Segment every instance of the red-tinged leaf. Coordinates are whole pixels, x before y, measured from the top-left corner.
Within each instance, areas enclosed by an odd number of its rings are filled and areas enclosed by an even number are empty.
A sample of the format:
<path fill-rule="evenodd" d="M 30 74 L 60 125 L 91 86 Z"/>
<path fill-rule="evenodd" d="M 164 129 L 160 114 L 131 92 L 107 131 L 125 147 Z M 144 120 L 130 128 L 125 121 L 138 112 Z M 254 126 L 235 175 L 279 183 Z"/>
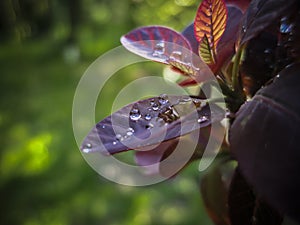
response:
<path fill-rule="evenodd" d="M 191 78 L 188 78 L 180 82 L 179 83 L 180 86 L 185 87 L 193 85 L 196 85 L 197 83 L 197 81 Z"/>
<path fill-rule="evenodd" d="M 203 0 L 198 9 L 194 23 L 194 30 L 196 38 L 199 42 L 203 39 L 205 35 L 207 36 L 210 46 L 213 51 L 216 51 L 217 45 L 224 32 L 226 27 L 227 17 L 227 9 L 223 0 Z"/>
<path fill-rule="evenodd" d="M 239 44 L 242 45 L 258 35 L 261 32 L 268 28 L 271 24 L 278 23 L 281 18 L 289 15 L 295 11 L 293 10 L 298 10 L 298 0 L 288 0 L 290 1 L 282 0 L 252 0 L 247 10 L 244 18 L 241 25 L 241 30 L 239 36 Z"/>
<path fill-rule="evenodd" d="M 149 146 L 153 149 L 156 145 L 168 140 L 176 138 L 207 126 L 214 122 L 222 120 L 225 114 L 224 110 L 214 104 L 207 104 L 207 100 L 198 99 L 187 96 L 164 96 L 150 98 L 133 103 L 126 106 L 111 115 L 100 122 L 92 129 L 83 142 L 81 147 L 82 151 L 87 153 L 92 152 L 100 152 L 106 154 L 112 154 L 133 149 L 140 149 Z"/>
<path fill-rule="evenodd" d="M 235 53 L 235 43 L 237 39 L 239 30 L 239 26 L 242 16 L 242 12 L 239 8 L 232 6 L 227 6 L 228 15 L 227 18 L 227 23 L 225 31 L 220 40 L 217 47 L 216 64 L 210 66 L 210 67 L 214 73 L 218 72 L 224 64 L 229 62 Z M 199 54 L 199 43 L 196 39 L 194 33 L 194 23 L 186 27 L 182 33 L 185 37 L 190 43 L 192 47 L 194 53 Z"/>
<path fill-rule="evenodd" d="M 239 224 L 248 225 L 282 225 L 282 216 L 262 200 L 257 197 L 254 192 L 252 187 L 248 183 L 240 172 L 238 168 L 234 171 L 234 175 L 230 185 L 229 191 L 228 202 L 231 225 L 241 225 Z"/>
<path fill-rule="evenodd" d="M 194 29 L 194 23 L 192 23 L 186 27 L 182 32 L 182 34 L 189 42 L 191 46 L 194 53 L 197 54 L 198 54 L 198 47 L 199 43 L 197 39 L 195 38 Z"/>
<path fill-rule="evenodd" d="M 147 26 L 145 27 L 138 28 L 121 37 L 121 41 L 122 45 L 130 51 L 145 58 L 162 63 L 167 64 L 170 57 L 173 53 L 180 53 L 187 52 L 192 49 L 189 43 L 183 35 L 169 28 L 160 26 Z"/>
<path fill-rule="evenodd" d="M 253 187 L 257 194 L 263 197 L 269 204 L 280 212 L 288 215 L 300 223 L 300 181 L 299 177 L 300 165 L 300 153 L 299 149 L 300 131 L 300 103 L 299 99 L 300 81 L 300 63 L 289 66 L 279 73 L 279 77 L 275 78 L 273 82 L 256 93 L 252 100 L 248 102 L 239 110 L 230 130 L 230 139 L 231 149 L 239 164 L 241 172 Z"/>
<path fill-rule="evenodd" d="M 205 34 L 201 41 L 199 45 L 199 55 L 204 62 L 209 65 L 213 65 L 215 62 L 214 53 L 211 48 L 207 37 L 206 34 Z"/>

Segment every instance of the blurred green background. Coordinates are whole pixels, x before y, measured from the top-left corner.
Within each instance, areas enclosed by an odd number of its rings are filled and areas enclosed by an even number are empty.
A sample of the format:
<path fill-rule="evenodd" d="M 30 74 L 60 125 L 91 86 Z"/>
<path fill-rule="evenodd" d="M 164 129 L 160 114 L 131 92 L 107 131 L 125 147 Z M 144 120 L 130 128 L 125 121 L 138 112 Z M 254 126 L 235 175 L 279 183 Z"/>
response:
<path fill-rule="evenodd" d="M 159 184 L 141 188 L 121 186 L 106 180 L 93 171 L 83 159 L 73 136 L 72 125 L 72 101 L 77 84 L 86 69 L 98 56 L 119 45 L 120 36 L 139 26 L 154 24 L 169 26 L 181 30 L 192 21 L 199 2 L 199 0 L 0 0 L 0 99 L 0 142 L 1 146 L 0 159 L 0 195 L 1 200 L 0 223 L 7 225 L 22 224 L 26 225 L 103 224 L 115 225 L 120 224 L 136 225 L 157 224 L 211 224 L 205 212 L 199 191 L 199 174 L 196 163 L 188 167 L 177 178 Z M 108 115 L 114 97 L 122 86 L 136 78 L 151 73 L 160 74 L 163 67 L 154 63 L 145 66 L 132 68 L 129 73 L 123 73 L 120 77 L 111 80 L 101 94 L 105 97 L 105 103 L 98 107 L 96 118 L 98 120 Z"/>

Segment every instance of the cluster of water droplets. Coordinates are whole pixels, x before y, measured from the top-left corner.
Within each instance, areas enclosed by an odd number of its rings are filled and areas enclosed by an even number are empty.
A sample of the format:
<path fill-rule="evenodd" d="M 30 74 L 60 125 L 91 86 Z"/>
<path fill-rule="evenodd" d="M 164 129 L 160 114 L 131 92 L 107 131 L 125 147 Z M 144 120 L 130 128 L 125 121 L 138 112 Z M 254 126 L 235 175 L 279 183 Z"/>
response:
<path fill-rule="evenodd" d="M 119 142 L 121 142 L 129 138 L 134 134 L 135 130 L 133 128 L 129 127 L 126 131 L 125 134 L 116 134 L 115 137 L 115 142 L 114 140 L 112 144 L 115 145 Z"/>
<path fill-rule="evenodd" d="M 190 110 L 194 110 L 195 108 L 200 109 L 207 105 L 207 102 L 203 100 L 194 98 L 188 96 L 184 96 L 177 98 L 171 102 L 166 94 L 162 94 L 157 98 L 153 98 L 148 100 L 146 105 L 141 106 L 144 108 L 139 109 L 138 105 L 134 105 L 131 110 L 129 114 L 129 119 L 133 122 L 138 122 L 142 120 L 147 122 L 145 128 L 150 129 L 157 125 L 161 126 L 166 125 L 180 119 L 182 115 L 190 113 L 189 109 Z M 187 112 L 177 112 L 181 105 L 191 105 L 192 103 L 194 107 L 188 108 Z M 209 116 L 201 116 L 198 121 L 200 123 L 205 122 L 209 120 Z"/>

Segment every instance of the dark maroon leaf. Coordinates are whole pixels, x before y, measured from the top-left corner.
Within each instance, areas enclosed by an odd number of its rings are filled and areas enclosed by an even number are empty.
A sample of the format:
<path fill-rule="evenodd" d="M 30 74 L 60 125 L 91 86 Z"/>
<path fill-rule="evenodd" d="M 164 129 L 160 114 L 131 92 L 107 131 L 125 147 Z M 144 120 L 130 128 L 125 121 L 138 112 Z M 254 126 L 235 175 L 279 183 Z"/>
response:
<path fill-rule="evenodd" d="M 85 153 L 97 151 L 106 154 L 112 154 L 132 149 L 140 149 L 150 145 L 152 149 L 158 144 L 164 141 L 176 138 L 182 136 L 200 128 L 208 126 L 212 123 L 222 120 L 225 114 L 221 108 L 212 103 L 208 104 L 207 100 L 203 100 L 186 96 L 173 96 L 161 95 L 161 96 L 139 101 L 128 105 L 101 121 L 92 129 L 83 142 L 81 148 Z"/>
<path fill-rule="evenodd" d="M 242 22 L 242 27 L 240 33 L 240 45 L 242 45 L 248 41 L 255 37 L 261 32 L 270 26 L 271 24 L 278 23 L 281 18 L 288 15 L 298 8 L 298 0 L 288 0 L 290 1 L 282 0 L 252 0 L 247 10 L 244 18 Z"/>
<path fill-rule="evenodd" d="M 241 71 L 244 78 L 251 79 L 253 81 L 251 85 L 245 85 L 249 95 L 252 96 L 268 81 L 275 76 L 276 62 L 277 37 L 269 32 L 261 32 L 258 36 L 254 38 L 249 41 L 246 49 L 245 50 L 245 54 L 244 59 L 241 66 Z"/>
<path fill-rule="evenodd" d="M 171 55 L 175 52 L 182 53 L 192 49 L 190 45 L 183 35 L 169 28 L 160 26 L 147 26 L 133 30 L 127 34 L 121 37 L 121 41 L 122 45 L 130 51 L 136 54 L 148 59 L 166 64 L 169 64 L 168 61 Z"/>
<path fill-rule="evenodd" d="M 234 173 L 230 186 L 228 200 L 229 212 L 231 223 L 231 225 L 252 225 L 253 223 L 253 216 L 256 198 L 251 188 L 244 178 L 240 173 L 238 168 L 237 168 Z"/>
<path fill-rule="evenodd" d="M 199 43 L 195 37 L 194 32 L 194 23 L 193 23 L 188 26 L 182 31 L 182 35 L 188 40 L 194 53 L 197 54 L 198 54 L 198 47 Z"/>
<path fill-rule="evenodd" d="M 245 12 L 247 9 L 251 1 L 252 0 L 225 0 L 227 6 L 233 6 L 238 7 L 241 11 Z"/>
<path fill-rule="evenodd" d="M 226 62 L 230 61 L 232 57 L 235 53 L 235 43 L 237 39 L 237 36 L 241 19 L 242 17 L 242 12 L 238 9 L 235 7 L 227 6 L 227 9 L 228 15 L 226 28 L 224 33 L 220 40 L 220 41 L 217 47 L 217 60 L 216 65 L 214 65 L 213 71 L 219 71 L 219 70 Z"/>
<path fill-rule="evenodd" d="M 282 213 L 286 213 L 291 217 L 300 222 L 300 181 L 299 177 L 300 165 L 300 153 L 298 140 L 300 140 L 300 75 L 300 64 L 295 64 L 282 71 L 273 83 L 259 91 L 253 99 L 245 104 L 239 111 L 231 129 L 230 136 L 230 140 L 232 151 L 239 163 L 241 171 L 250 184 L 252 184 L 258 195 L 267 200 L 269 204 Z"/>
<path fill-rule="evenodd" d="M 214 224 L 219 225 L 231 225 L 228 212 L 228 203 L 227 199 L 228 193 L 228 185 L 227 185 L 230 181 L 232 173 L 232 168 L 225 170 L 221 167 L 226 167 L 226 164 L 219 165 L 213 165 L 211 169 L 205 175 L 201 180 L 201 184 L 200 188 L 203 200 L 207 211 Z"/>
<path fill-rule="evenodd" d="M 241 225 L 239 224 L 248 225 L 282 225 L 282 216 L 276 211 L 267 204 L 261 199 L 257 198 L 251 187 L 240 172 L 239 169 L 236 169 L 231 183 L 230 188 L 228 199 L 229 211 L 231 221 L 231 225 Z"/>

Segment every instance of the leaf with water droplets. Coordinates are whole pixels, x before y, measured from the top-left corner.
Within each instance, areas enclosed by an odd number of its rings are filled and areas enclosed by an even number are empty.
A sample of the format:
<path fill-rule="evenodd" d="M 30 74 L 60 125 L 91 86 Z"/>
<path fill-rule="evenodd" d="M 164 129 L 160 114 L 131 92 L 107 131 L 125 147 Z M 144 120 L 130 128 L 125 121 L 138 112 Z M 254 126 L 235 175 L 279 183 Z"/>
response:
<path fill-rule="evenodd" d="M 194 76 L 197 82 L 201 82 L 213 79 L 214 76 L 207 66 L 200 62 L 199 57 L 193 53 L 190 44 L 183 35 L 169 28 L 160 26 L 148 26 L 146 27 L 142 27 L 134 30 L 125 35 L 121 37 L 121 42 L 125 48 L 134 53 L 147 59 L 169 65 L 176 69 L 178 71 L 186 75 L 190 75 Z"/>
<path fill-rule="evenodd" d="M 278 20 L 285 16 L 289 15 L 295 11 L 293 10 L 298 10 L 298 0 L 288 0 L 290 1 L 282 0 L 252 0 L 246 13 L 241 25 L 241 28 L 239 36 L 239 40 L 240 45 L 242 45 L 258 35 L 259 33 L 263 31 L 271 25 L 279 22 Z"/>
<path fill-rule="evenodd" d="M 205 34 L 201 41 L 199 45 L 199 55 L 204 62 L 209 65 L 211 65 L 215 63 L 214 54 L 209 44 L 208 38 L 207 38 L 206 34 Z"/>
<path fill-rule="evenodd" d="M 151 98 L 135 102 L 126 106 L 99 122 L 90 132 L 82 143 L 81 149 L 85 152 L 100 152 L 106 154 L 112 154 L 133 149 L 140 149 L 147 146 L 153 146 L 172 139 L 185 135 L 193 131 L 209 125 L 224 118 L 225 114 L 224 110 L 212 103 L 208 104 L 207 99 L 197 99 L 192 97 L 186 96 L 161 95 L 161 96 Z M 84 151 L 89 145 L 89 151 Z"/>
<path fill-rule="evenodd" d="M 147 26 L 138 28 L 121 37 L 121 41 L 122 45 L 130 51 L 145 58 L 162 63 L 169 64 L 168 60 L 173 52 L 186 52 L 191 50 L 191 46 L 184 36 L 174 30 L 166 27 L 160 26 Z"/>
<path fill-rule="evenodd" d="M 194 23 L 194 27 L 195 35 L 198 41 L 201 42 L 205 35 L 207 36 L 210 47 L 215 52 L 217 48 L 218 43 L 220 40 L 224 32 L 226 27 L 227 17 L 227 9 L 223 0 L 203 0 L 198 9 Z"/>
<path fill-rule="evenodd" d="M 300 136 L 300 103 L 299 99 L 300 81 L 300 63 L 289 66 L 279 73 L 279 77 L 276 77 L 273 82 L 259 91 L 256 95 L 239 110 L 230 130 L 230 142 L 232 151 L 238 161 L 241 172 L 259 195 L 263 197 L 270 205 L 281 212 L 286 214 L 300 222 L 300 216 L 299 212 L 300 206 L 300 181 L 299 176 L 300 166 L 299 162 L 300 158 L 299 144 Z"/>

